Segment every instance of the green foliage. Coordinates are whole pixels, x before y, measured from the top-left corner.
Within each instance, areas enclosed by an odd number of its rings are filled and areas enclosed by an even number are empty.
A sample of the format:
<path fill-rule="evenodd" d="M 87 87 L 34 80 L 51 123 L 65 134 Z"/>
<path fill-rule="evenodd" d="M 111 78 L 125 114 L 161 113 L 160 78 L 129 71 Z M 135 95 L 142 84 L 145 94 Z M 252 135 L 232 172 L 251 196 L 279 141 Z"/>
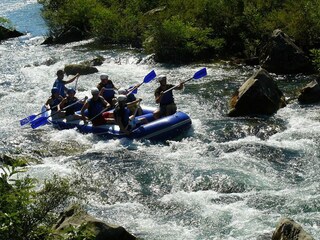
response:
<path fill-rule="evenodd" d="M 4 27 L 8 29 L 13 30 L 14 28 L 10 20 L 6 18 L 0 16 L 0 26 Z"/>
<path fill-rule="evenodd" d="M 133 0 L 129 1 L 117 0 L 37 0 L 44 5 L 43 15 L 48 22 L 52 33 L 56 34 L 73 26 L 84 32 L 87 37 L 95 37 L 102 42 L 106 43 L 131 44 L 135 46 L 144 46 L 148 52 L 155 52 L 159 60 L 190 61 L 212 57 L 228 55 L 236 55 L 246 57 L 254 56 L 259 48 L 271 34 L 273 30 L 279 28 L 295 39 L 297 44 L 305 50 L 320 47 L 320 2 L 316 0 L 199 0 Z"/>
<path fill-rule="evenodd" d="M 319 72 L 320 70 L 320 49 L 312 49 L 310 50 L 313 64 Z"/>
<path fill-rule="evenodd" d="M 50 181 L 46 181 L 41 189 L 37 192 L 35 189 L 37 181 L 27 176 L 20 179 L 20 173 L 25 171 L 24 169 L 18 170 L 14 167 L 5 166 L 1 167 L 0 184 L 0 233 L 1 239 L 11 240 L 19 239 L 23 240 L 44 239 L 51 239 L 51 227 L 56 219 L 54 212 L 65 204 L 68 198 L 73 195 L 67 180 L 59 178 L 55 176 Z"/>

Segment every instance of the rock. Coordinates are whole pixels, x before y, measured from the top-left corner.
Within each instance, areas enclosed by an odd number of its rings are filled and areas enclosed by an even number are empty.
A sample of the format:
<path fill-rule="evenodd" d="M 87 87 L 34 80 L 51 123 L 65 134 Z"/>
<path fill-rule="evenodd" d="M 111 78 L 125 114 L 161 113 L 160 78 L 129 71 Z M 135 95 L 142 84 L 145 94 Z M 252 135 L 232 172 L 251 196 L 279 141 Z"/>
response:
<path fill-rule="evenodd" d="M 81 75 L 85 75 L 94 73 L 98 72 L 98 69 L 92 66 L 84 64 L 70 64 L 65 66 L 64 70 L 67 75 L 76 75 L 78 72 Z"/>
<path fill-rule="evenodd" d="M 64 44 L 72 42 L 80 41 L 85 39 L 86 35 L 86 33 L 75 27 L 71 27 L 70 29 L 64 31 L 56 36 L 51 36 L 46 39 L 42 44 Z"/>
<path fill-rule="evenodd" d="M 275 113 L 280 108 L 286 105 L 284 96 L 275 83 L 272 78 L 266 70 L 261 69 L 251 77 L 235 92 L 230 101 L 230 107 L 231 109 L 228 115 L 232 117 L 240 116 L 263 115 L 271 115 Z"/>
<path fill-rule="evenodd" d="M 294 220 L 286 218 L 282 218 L 284 219 L 280 219 L 280 221 L 277 226 L 272 236 L 272 240 L 314 240 L 314 238 L 304 231 L 301 226 L 294 221 Z"/>
<path fill-rule="evenodd" d="M 58 222 L 53 228 L 56 233 L 61 236 L 67 233 L 71 226 L 76 227 L 81 226 L 81 231 L 93 233 L 94 237 L 89 239 L 102 240 L 135 240 L 136 238 L 125 230 L 123 227 L 119 226 L 110 225 L 96 219 L 89 215 L 83 210 L 78 206 L 73 206 L 64 212 L 60 214 L 60 217 Z"/>
<path fill-rule="evenodd" d="M 314 80 L 301 89 L 298 98 L 299 103 L 304 104 L 311 104 L 315 103 L 320 102 L 320 86 L 317 80 Z"/>
<path fill-rule="evenodd" d="M 279 74 L 304 73 L 309 73 L 314 71 L 312 63 L 305 54 L 294 42 L 288 35 L 278 29 L 273 32 L 270 40 L 264 48 L 261 55 L 260 59 L 262 59 L 261 64 L 262 68 L 266 69 L 267 71 Z"/>
<path fill-rule="evenodd" d="M 0 26 L 0 41 L 5 40 L 11 38 L 19 37 L 20 36 L 24 35 L 24 34 L 20 32 L 15 30 L 11 30 L 6 28 L 2 26 Z"/>
<path fill-rule="evenodd" d="M 93 59 L 88 61 L 81 62 L 83 63 L 80 64 L 91 66 L 98 66 L 102 65 L 105 60 L 105 58 L 101 56 L 98 56 Z"/>

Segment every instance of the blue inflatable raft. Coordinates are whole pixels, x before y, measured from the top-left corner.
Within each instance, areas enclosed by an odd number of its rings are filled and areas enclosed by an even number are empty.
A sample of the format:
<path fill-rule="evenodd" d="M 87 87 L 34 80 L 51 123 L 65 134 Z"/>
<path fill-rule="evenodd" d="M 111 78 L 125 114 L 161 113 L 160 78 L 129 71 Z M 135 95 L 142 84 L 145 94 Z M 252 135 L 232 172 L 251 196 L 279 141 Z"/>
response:
<path fill-rule="evenodd" d="M 61 130 L 66 129 L 76 128 L 80 132 L 86 134 L 92 133 L 103 137 L 107 139 L 114 139 L 126 137 L 132 139 L 148 139 L 154 141 L 163 141 L 174 138 L 185 132 L 190 128 L 192 123 L 190 117 L 185 113 L 179 111 L 172 115 L 155 120 L 152 113 L 156 109 L 152 108 L 143 107 L 143 115 L 136 117 L 136 121 L 139 122 L 139 120 L 143 118 L 147 119 L 147 123 L 143 124 L 139 124 L 133 129 L 129 135 L 127 135 L 120 131 L 119 125 L 109 124 L 94 127 L 90 124 L 85 124 L 81 121 L 75 121 L 67 122 L 63 119 L 49 119 L 49 122 L 56 128 Z"/>

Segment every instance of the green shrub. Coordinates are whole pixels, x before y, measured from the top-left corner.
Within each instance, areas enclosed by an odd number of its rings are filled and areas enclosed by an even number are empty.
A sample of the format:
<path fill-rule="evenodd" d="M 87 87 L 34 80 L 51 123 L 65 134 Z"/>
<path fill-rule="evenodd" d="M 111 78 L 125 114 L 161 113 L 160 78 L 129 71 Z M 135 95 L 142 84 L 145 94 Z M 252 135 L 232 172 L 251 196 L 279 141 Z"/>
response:
<path fill-rule="evenodd" d="M 50 180 L 45 182 L 43 186 L 40 190 L 35 190 L 36 184 L 36 180 L 27 176 L 20 179 L 20 173 L 25 171 L 23 168 L 18 170 L 14 167 L 5 166 L 1 167 L 0 184 L 0 233 L 1 239 L 12 240 L 20 239 L 22 240 L 51 239 L 51 227 L 57 218 L 55 212 L 65 205 L 67 201 L 73 194 L 73 193 L 67 180 L 59 178 L 55 176 Z"/>

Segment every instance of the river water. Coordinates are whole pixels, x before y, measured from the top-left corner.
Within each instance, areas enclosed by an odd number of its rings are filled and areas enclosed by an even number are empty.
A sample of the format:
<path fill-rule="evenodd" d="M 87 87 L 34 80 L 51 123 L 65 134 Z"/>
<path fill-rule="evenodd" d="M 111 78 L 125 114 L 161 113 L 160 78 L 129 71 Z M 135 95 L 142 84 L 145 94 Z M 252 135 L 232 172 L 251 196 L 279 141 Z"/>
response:
<path fill-rule="evenodd" d="M 143 239 L 189 240 L 202 239 L 269 239 L 280 217 L 290 217 L 297 221 L 318 240 L 320 233 L 319 166 L 320 118 L 318 105 L 300 106 L 295 100 L 269 118 L 227 118 L 228 101 L 232 93 L 257 69 L 240 66 L 233 66 L 227 63 L 216 63 L 176 66 L 151 63 L 142 52 L 126 49 L 107 49 L 103 50 L 89 49 L 85 42 L 50 47 L 40 45 L 47 30 L 44 22 L 39 15 L 40 7 L 35 0 L 2 0 L 0 15 L 8 17 L 19 31 L 27 32 L 25 36 L 0 43 L 0 130 L 0 153 L 18 154 L 42 159 L 43 163 L 30 166 L 29 175 L 43 180 L 54 174 L 79 179 L 79 189 L 87 196 L 86 209 L 93 215 L 105 221 L 123 226 L 131 233 Z M 151 143 L 147 141 L 105 140 L 89 135 L 82 135 L 74 130 L 57 131 L 47 126 L 35 130 L 19 127 L 19 120 L 31 114 L 39 112 L 41 106 L 48 97 L 57 70 L 68 64 L 91 59 L 99 54 L 107 60 L 98 69 L 109 74 L 116 86 L 128 86 L 142 81 L 144 76 L 153 69 L 159 74 L 168 74 L 168 81 L 175 84 L 190 77 L 202 67 L 207 67 L 208 77 L 187 83 L 184 90 L 175 92 L 175 98 L 179 109 L 189 114 L 193 122 L 192 129 L 176 139 L 162 143 Z M 293 97 L 297 89 L 310 81 L 311 77 L 302 75 L 288 76 L 273 76 L 287 97 Z M 99 80 L 99 73 L 80 77 L 78 84 L 78 97 L 89 96 L 89 91 Z M 145 105 L 154 106 L 153 92 L 157 85 L 155 81 L 142 86 L 138 93 Z"/>

